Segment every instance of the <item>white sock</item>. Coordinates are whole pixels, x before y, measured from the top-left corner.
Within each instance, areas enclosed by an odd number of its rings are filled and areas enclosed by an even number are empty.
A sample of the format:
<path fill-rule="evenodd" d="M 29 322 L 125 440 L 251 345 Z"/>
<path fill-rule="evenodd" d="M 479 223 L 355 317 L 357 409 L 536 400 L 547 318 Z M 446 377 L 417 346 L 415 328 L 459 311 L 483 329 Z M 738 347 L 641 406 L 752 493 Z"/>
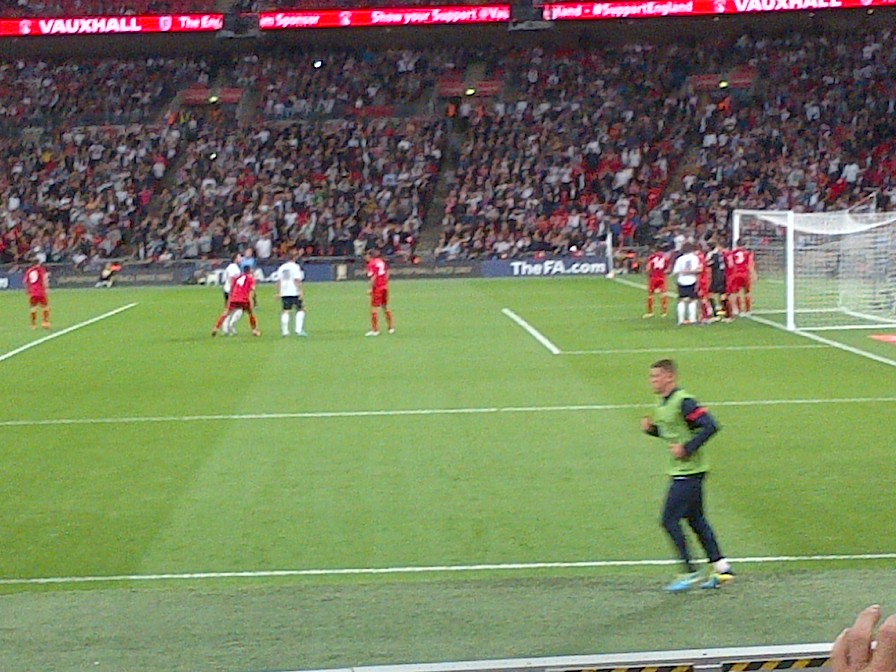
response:
<path fill-rule="evenodd" d="M 685 320 L 685 304 L 683 301 L 679 301 L 677 305 L 678 320 L 678 324 L 682 324 Z"/>
<path fill-rule="evenodd" d="M 231 331 L 235 328 L 236 323 L 240 320 L 243 314 L 243 309 L 237 309 L 230 315 L 229 321 L 225 321 L 225 326 L 226 324 L 228 330 Z"/>
<path fill-rule="evenodd" d="M 731 569 L 730 563 L 725 558 L 721 558 L 713 563 L 714 569 L 719 573 L 728 573 Z"/>
<path fill-rule="evenodd" d="M 688 319 L 692 322 L 697 322 L 697 309 L 698 305 L 696 301 L 691 301 L 688 305 Z"/>
<path fill-rule="evenodd" d="M 281 332 L 284 336 L 288 335 L 289 329 L 288 330 L 289 324 L 289 312 L 281 312 Z"/>
<path fill-rule="evenodd" d="M 304 330 L 305 310 L 301 310 L 297 311 L 295 319 L 295 325 L 296 333 L 302 333 Z"/>

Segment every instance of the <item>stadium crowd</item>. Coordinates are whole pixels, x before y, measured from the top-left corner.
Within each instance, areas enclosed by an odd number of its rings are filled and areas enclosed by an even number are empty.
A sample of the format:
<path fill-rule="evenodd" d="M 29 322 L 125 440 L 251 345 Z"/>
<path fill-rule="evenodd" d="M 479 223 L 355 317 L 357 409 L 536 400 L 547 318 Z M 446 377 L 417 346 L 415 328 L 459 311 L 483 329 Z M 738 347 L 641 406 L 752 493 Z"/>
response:
<path fill-rule="evenodd" d="M 144 255 L 155 258 L 162 251 L 178 256 L 224 255 L 251 244 L 262 260 L 295 246 L 312 255 L 354 255 L 376 246 L 386 254 L 411 255 L 439 169 L 445 139 L 443 121 L 372 118 L 255 126 L 242 130 L 205 124 L 197 128 L 183 150 L 183 162 L 176 175 L 177 189 L 162 198 L 161 225 Z"/>
<path fill-rule="evenodd" d="M 5 261 L 24 259 L 33 248 L 40 247 L 51 261 L 72 261 L 76 266 L 106 258 L 132 256 L 135 252 L 135 235 L 145 223 L 149 202 L 176 151 L 176 132 L 166 128 L 137 125 L 133 126 L 74 128 L 45 139 L 38 135 L 0 139 L 0 200 L 3 204 L 3 235 L 0 241 L 0 257 Z"/>
<path fill-rule="evenodd" d="M 541 251 L 560 252 L 589 251 L 602 244 L 608 230 L 629 243 L 644 224 L 643 217 L 656 204 L 685 149 L 687 130 L 697 111 L 696 98 L 685 93 L 672 93 L 684 75 L 673 67 L 671 56 L 658 49 L 637 46 L 614 50 L 546 54 L 539 47 L 516 56 L 507 67 L 518 76 L 516 101 L 496 100 L 493 105 L 461 108 L 462 123 L 469 128 L 455 175 L 455 187 L 447 200 L 438 257 L 448 259 L 470 256 L 506 256 Z"/>
<path fill-rule="evenodd" d="M 896 53 L 882 48 L 891 38 L 890 30 L 878 34 L 841 36 L 793 36 L 777 40 L 740 38 L 731 48 L 730 58 L 753 65 L 757 71 L 756 95 L 721 96 L 704 106 L 697 123 L 697 162 L 684 171 L 682 188 L 661 205 L 666 218 L 721 229 L 728 225 L 728 212 L 733 208 L 762 209 L 793 209 L 799 211 L 843 210 L 863 201 L 874 191 L 885 197 L 877 204 L 886 210 L 896 205 L 896 162 L 892 153 L 896 127 L 892 122 L 896 101 Z"/>
<path fill-rule="evenodd" d="M 412 254 L 440 177 L 446 186 L 437 256 L 441 259 L 597 250 L 608 231 L 625 244 L 680 239 L 682 227 L 695 239 L 726 228 L 731 208 L 843 209 L 861 201 L 872 188 L 885 200 L 894 198 L 894 53 L 882 47 L 892 37 L 888 31 L 871 34 L 797 36 L 775 39 L 744 38 L 715 45 L 518 51 L 408 50 L 304 53 L 309 67 L 298 67 L 281 56 L 248 56 L 219 67 L 201 60 L 155 59 L 53 63 L 20 59 L 0 65 L 0 116 L 12 130 L 30 124 L 36 127 L 3 139 L 0 193 L 3 261 L 15 260 L 37 244 L 52 250 L 51 259 L 79 262 L 113 256 L 166 259 L 224 255 L 235 245 L 256 245 L 261 257 L 294 243 L 310 254 L 353 254 L 375 245 L 389 253 Z M 504 94 L 494 98 L 465 97 L 447 119 L 433 95 L 434 83 L 448 74 L 457 80 L 473 64 L 504 81 Z M 175 110 L 176 92 L 194 86 L 241 86 L 258 105 L 238 114 L 235 105 Z M 746 66 L 756 73 L 751 86 L 738 90 L 698 91 L 692 85 L 692 76 Z M 395 114 L 394 102 L 405 102 L 405 118 L 375 116 Z M 125 123 L 96 126 L 96 117 Z"/>
<path fill-rule="evenodd" d="M 593 248 L 609 228 L 618 244 L 648 244 L 659 238 L 668 245 L 727 233 L 731 209 L 841 210 L 863 202 L 872 191 L 884 196 L 881 207 L 896 207 L 893 112 L 896 101 L 893 72 L 896 55 L 882 48 L 891 35 L 886 31 L 877 34 L 842 36 L 792 36 L 775 40 L 742 38 L 733 43 L 687 50 L 675 45 L 664 52 L 636 46 L 613 59 L 615 65 L 597 64 L 601 78 L 591 79 L 575 66 L 600 57 L 596 54 L 529 54 L 522 89 L 529 93 L 544 91 L 543 100 L 534 106 L 526 99 L 509 106 L 503 101 L 470 113 L 474 144 L 465 146 L 457 189 L 448 200 L 437 257 L 448 259 L 476 256 L 513 256 L 539 251 L 563 252 Z M 748 66 L 757 72 L 753 91 L 702 94 L 680 84 L 684 73 L 673 64 L 691 63 L 690 74 Z M 529 144 L 530 161 L 514 165 L 515 199 L 494 202 L 494 176 L 507 171 L 492 161 L 522 139 Z M 607 132 L 606 103 L 622 114 L 617 137 Z M 668 186 L 669 170 L 684 157 L 678 185 Z M 589 107 L 596 99 L 603 107 L 597 124 Z M 564 113 L 572 108 L 584 123 L 569 123 Z M 584 126 L 593 145 L 573 136 Z M 559 173 L 561 186 L 559 208 L 554 183 Z M 525 195 L 534 211 L 521 206 L 519 195 Z M 549 119 L 539 124 L 538 109 Z M 646 133 L 656 145 L 641 142 Z M 523 129 L 536 129 L 538 133 L 518 133 Z M 685 158 L 679 150 L 693 147 Z"/>
<path fill-rule="evenodd" d="M 239 86 L 256 88 L 262 95 L 261 112 L 269 119 L 289 120 L 298 118 L 344 116 L 361 113 L 371 107 L 394 107 L 417 102 L 425 91 L 431 88 L 439 76 L 458 67 L 465 55 L 462 50 L 427 50 L 394 49 L 379 52 L 331 51 L 316 53 L 291 53 L 286 56 L 262 58 L 255 56 L 244 58 L 236 68 L 235 77 Z"/>
<path fill-rule="evenodd" d="M 209 65 L 203 60 L 149 57 L 142 59 L 77 61 L 73 60 L 53 61 L 19 59 L 0 63 L 0 125 L 16 130 L 24 125 L 39 126 L 50 129 L 63 126 L 151 122 L 181 89 L 192 84 L 207 85 L 210 77 Z"/>

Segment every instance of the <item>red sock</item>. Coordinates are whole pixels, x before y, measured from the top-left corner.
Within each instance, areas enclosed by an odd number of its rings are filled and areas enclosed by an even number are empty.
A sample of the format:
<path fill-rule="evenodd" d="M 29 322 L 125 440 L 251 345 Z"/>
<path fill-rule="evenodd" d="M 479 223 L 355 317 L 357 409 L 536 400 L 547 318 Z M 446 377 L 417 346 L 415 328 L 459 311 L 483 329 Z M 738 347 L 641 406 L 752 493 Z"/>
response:
<path fill-rule="evenodd" d="M 36 310 L 32 311 L 31 312 L 31 325 L 35 325 L 37 321 L 37 314 Z"/>
<path fill-rule="evenodd" d="M 386 310 L 385 313 L 388 329 L 393 329 L 393 318 L 392 314 L 390 310 Z"/>
<path fill-rule="evenodd" d="M 49 309 L 44 309 L 43 312 L 43 321 L 49 323 L 50 313 Z"/>
<path fill-rule="evenodd" d="M 647 312 L 648 314 L 653 312 L 654 300 L 653 296 L 654 295 L 650 294 L 647 299 Z"/>
<path fill-rule="evenodd" d="M 745 300 L 746 302 L 746 308 L 747 312 L 751 312 L 752 306 L 752 301 L 751 296 L 747 296 Z"/>
<path fill-rule="evenodd" d="M 668 297 L 664 294 L 661 299 L 662 305 L 662 311 L 664 314 L 668 312 Z"/>
<path fill-rule="evenodd" d="M 371 317 L 372 331 L 376 332 L 379 331 L 379 317 L 377 312 L 372 312 Z"/>
<path fill-rule="evenodd" d="M 254 314 L 255 313 L 250 313 L 249 318 L 250 326 L 254 331 L 257 327 L 257 320 Z"/>
<path fill-rule="evenodd" d="M 225 312 L 221 314 L 216 322 L 214 329 L 219 330 L 222 326 L 225 320 L 228 316 L 230 314 L 229 311 L 225 311 Z"/>

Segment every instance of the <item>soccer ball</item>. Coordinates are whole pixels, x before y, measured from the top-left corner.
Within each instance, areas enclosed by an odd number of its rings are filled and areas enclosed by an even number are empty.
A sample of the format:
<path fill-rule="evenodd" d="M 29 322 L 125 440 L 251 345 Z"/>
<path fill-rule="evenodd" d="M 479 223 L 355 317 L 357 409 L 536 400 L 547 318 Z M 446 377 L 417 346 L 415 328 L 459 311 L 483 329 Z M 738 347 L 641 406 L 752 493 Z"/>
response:
<path fill-rule="evenodd" d="M 610 279 L 614 279 L 615 277 L 615 272 L 613 271 L 609 271 L 606 275 L 607 278 Z"/>

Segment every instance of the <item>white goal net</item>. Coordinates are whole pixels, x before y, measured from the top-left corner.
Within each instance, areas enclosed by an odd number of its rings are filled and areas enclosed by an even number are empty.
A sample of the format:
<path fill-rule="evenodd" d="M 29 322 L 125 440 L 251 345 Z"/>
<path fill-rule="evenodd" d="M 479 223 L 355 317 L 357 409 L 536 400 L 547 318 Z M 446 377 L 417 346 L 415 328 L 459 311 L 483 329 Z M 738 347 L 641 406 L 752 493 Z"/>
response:
<path fill-rule="evenodd" d="M 874 213 L 831 212 L 821 213 L 795 213 L 791 211 L 763 211 L 735 210 L 733 214 L 733 239 L 742 241 L 743 246 L 754 251 L 755 265 L 764 293 L 755 308 L 782 315 L 786 328 L 793 330 L 850 329 L 896 327 L 896 212 Z"/>

